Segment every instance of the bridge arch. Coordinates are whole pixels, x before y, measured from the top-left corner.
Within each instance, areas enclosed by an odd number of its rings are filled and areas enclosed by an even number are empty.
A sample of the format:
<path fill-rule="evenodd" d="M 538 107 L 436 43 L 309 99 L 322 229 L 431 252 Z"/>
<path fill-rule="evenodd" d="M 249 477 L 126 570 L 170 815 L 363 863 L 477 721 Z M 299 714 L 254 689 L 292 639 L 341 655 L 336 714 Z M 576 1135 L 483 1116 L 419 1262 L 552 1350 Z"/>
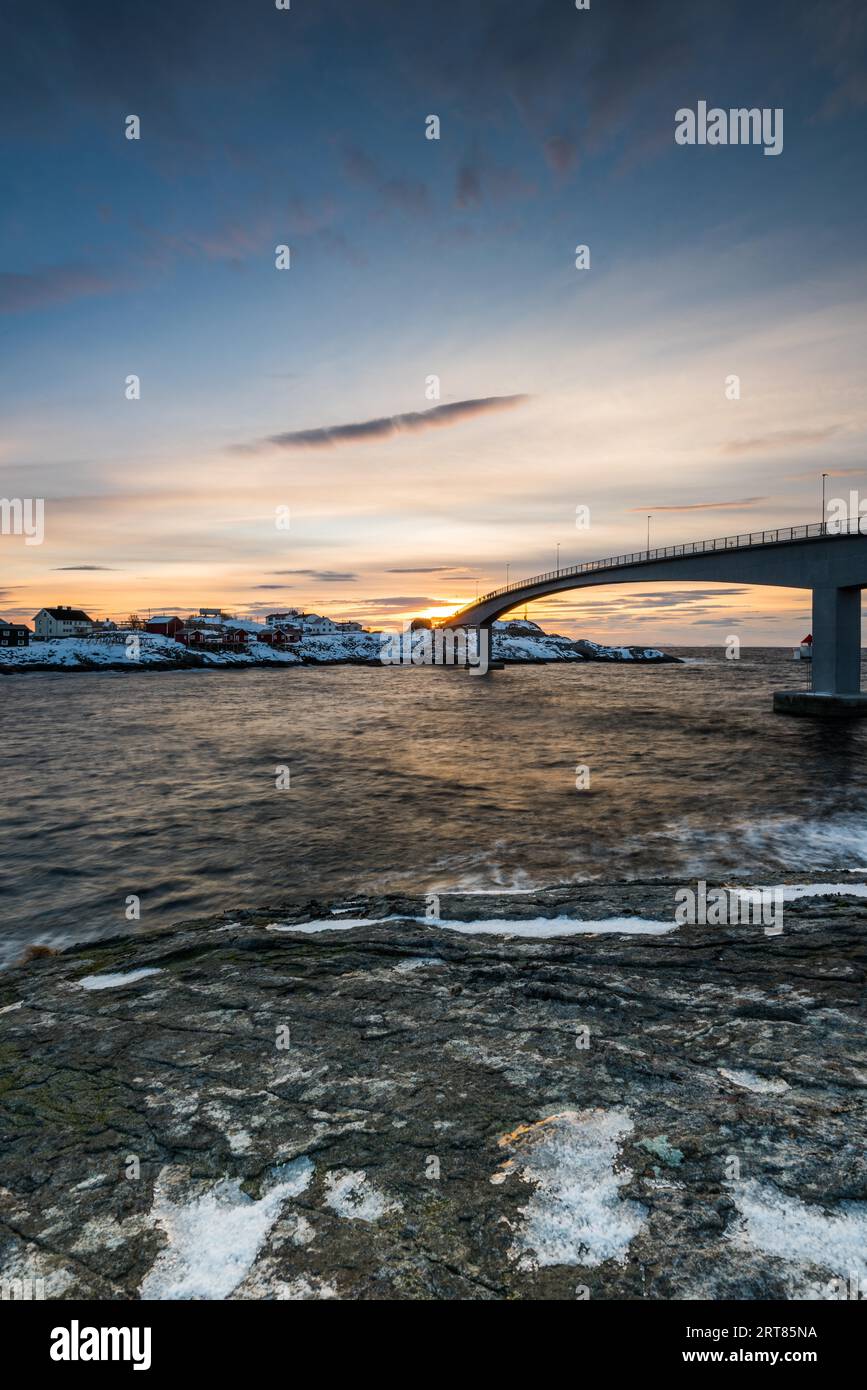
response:
<path fill-rule="evenodd" d="M 805 707 L 790 712 L 867 713 L 867 697 L 860 696 L 861 627 L 861 589 L 867 586 L 867 516 L 847 522 L 825 523 L 750 533 L 654 549 L 566 567 L 495 589 L 438 622 L 441 627 L 487 627 L 504 613 L 523 604 L 553 594 L 600 585 L 643 582 L 665 583 L 690 581 L 749 584 L 813 590 L 813 692 Z M 786 708 L 788 702 L 775 697 L 775 708 Z M 835 697 L 835 705 L 819 703 L 822 697 Z M 794 696 L 805 692 L 785 692 Z"/>

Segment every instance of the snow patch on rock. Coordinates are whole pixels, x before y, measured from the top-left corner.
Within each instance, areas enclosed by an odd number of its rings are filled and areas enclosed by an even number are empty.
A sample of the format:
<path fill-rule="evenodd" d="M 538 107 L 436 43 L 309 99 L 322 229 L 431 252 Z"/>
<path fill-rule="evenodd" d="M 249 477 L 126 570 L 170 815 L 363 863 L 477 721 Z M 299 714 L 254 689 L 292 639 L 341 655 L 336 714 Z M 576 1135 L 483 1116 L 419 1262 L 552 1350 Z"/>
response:
<path fill-rule="evenodd" d="M 166 1233 L 169 1241 L 142 1283 L 140 1295 L 145 1300 L 226 1299 L 246 1276 L 275 1223 L 286 1200 L 299 1195 L 308 1187 L 315 1168 L 305 1155 L 280 1169 L 281 1179 L 257 1201 L 241 1191 L 240 1179 L 225 1179 L 194 1200 L 175 1203 L 168 1194 L 159 1175 L 151 1215 L 152 1222 Z"/>
<path fill-rule="evenodd" d="M 730 1183 L 729 1188 L 738 1212 L 738 1219 L 728 1235 L 736 1244 L 751 1246 L 801 1268 L 806 1265 L 818 1266 L 845 1280 L 852 1276 L 859 1284 L 867 1277 L 867 1202 L 843 1201 L 830 1213 L 818 1206 L 787 1195 L 770 1182 L 747 1180 Z"/>
<path fill-rule="evenodd" d="M 522 1270 L 552 1265 L 597 1266 L 611 1259 L 623 1264 L 630 1244 L 644 1227 L 648 1213 L 640 1203 L 622 1198 L 619 1189 L 631 1179 L 631 1170 L 616 1167 L 620 1146 L 634 1128 L 631 1118 L 623 1111 L 597 1109 L 582 1111 L 563 1111 L 500 1138 L 499 1145 L 515 1153 L 490 1180 L 499 1184 L 516 1175 L 536 1188 L 528 1203 L 520 1209 L 524 1222 L 509 1251 Z"/>
<path fill-rule="evenodd" d="M 405 919 L 389 917 L 375 919 L 371 918 L 332 918 L 316 919 L 301 923 L 271 923 L 266 926 L 266 930 L 279 933 L 314 933 L 326 931 L 347 930 L 359 927 L 374 926 L 386 921 L 399 920 Z"/>
<path fill-rule="evenodd" d="M 491 934 L 524 937 L 551 938 L 590 934 L 637 934 L 660 935 L 676 930 L 676 922 L 663 922 L 635 917 L 622 917 L 582 921 L 562 916 L 552 918 L 540 918 L 523 920 L 491 919 L 470 922 L 420 918 L 413 919 L 427 925 L 468 934 Z"/>
<path fill-rule="evenodd" d="M 325 1204 L 343 1218 L 374 1223 L 386 1215 L 403 1209 L 403 1204 L 397 1199 L 388 1197 L 370 1182 L 364 1170 L 338 1170 L 325 1177 Z"/>
<path fill-rule="evenodd" d="M 141 979 L 161 972 L 159 968 L 153 967 L 144 967 L 133 971 L 91 975 L 86 976 L 77 981 L 80 988 L 91 991 L 120 987 L 134 983 Z"/>
<path fill-rule="evenodd" d="M 788 884 L 758 887 L 747 889 L 742 888 L 731 890 L 736 897 L 747 898 L 757 893 L 780 894 L 782 902 L 790 902 L 807 897 L 830 896 L 844 895 L 848 896 L 867 897 L 867 883 L 836 883 Z"/>
<path fill-rule="evenodd" d="M 748 1070 L 738 1070 L 721 1067 L 717 1070 L 727 1080 L 738 1087 L 762 1094 L 781 1094 L 790 1089 L 789 1083 L 781 1079 L 765 1077 Z"/>

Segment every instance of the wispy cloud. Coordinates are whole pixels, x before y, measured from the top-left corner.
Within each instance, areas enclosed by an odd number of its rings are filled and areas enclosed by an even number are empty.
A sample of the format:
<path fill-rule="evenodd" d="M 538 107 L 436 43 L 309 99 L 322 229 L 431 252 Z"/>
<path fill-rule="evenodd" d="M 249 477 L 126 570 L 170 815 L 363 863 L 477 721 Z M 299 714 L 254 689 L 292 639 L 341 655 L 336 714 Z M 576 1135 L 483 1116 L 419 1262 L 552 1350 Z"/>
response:
<path fill-rule="evenodd" d="M 382 173 L 373 159 L 362 150 L 354 146 L 347 146 L 343 152 L 342 161 L 345 174 L 357 185 L 371 189 L 385 206 L 413 216 L 428 215 L 430 208 L 430 197 L 427 185 L 420 180 L 404 176 L 387 176 Z"/>
<path fill-rule="evenodd" d="M 350 572 L 339 572 L 328 570 L 320 570 L 305 568 L 272 571 L 271 573 L 279 575 L 305 576 L 324 582 L 352 582 L 358 579 L 357 574 Z M 262 587 L 288 587 L 286 586 L 258 586 Z"/>
<path fill-rule="evenodd" d="M 385 597 L 375 597 L 362 600 L 360 605 L 371 612 L 388 612 L 393 611 L 400 612 L 406 610 L 440 606 L 445 600 L 423 596 L 387 596 Z"/>
<path fill-rule="evenodd" d="M 81 266 L 68 265 L 45 268 L 31 273 L 0 272 L 0 313 L 12 313 L 44 308 L 87 296 L 108 293 L 117 287 L 120 282 L 114 275 Z"/>
<path fill-rule="evenodd" d="M 768 497 L 750 497 L 725 501 L 676 504 L 652 504 L 627 509 L 630 513 L 661 512 L 685 512 L 705 510 L 737 510 L 748 509 L 755 505 L 768 501 Z"/>
<path fill-rule="evenodd" d="M 270 437 L 253 446 L 244 445 L 234 446 L 246 452 L 250 448 L 271 446 L 288 449 L 306 449 L 329 448 L 345 444 L 393 438 L 403 433 L 416 432 L 453 425 L 481 415 L 514 407 L 530 399 L 525 393 L 505 396 L 496 396 L 460 401 L 434 407 L 426 411 L 405 413 L 358 422 L 284 433 Z"/>
<path fill-rule="evenodd" d="M 94 564 L 90 565 L 84 564 L 82 565 L 72 565 L 55 567 L 55 572 L 68 571 L 113 571 L 114 567 Z"/>
<path fill-rule="evenodd" d="M 853 477 L 864 476 L 867 471 L 867 465 L 855 468 L 826 467 L 825 471 L 828 477 Z M 788 476 L 785 481 L 792 481 L 815 480 L 817 476 L 815 469 Z"/>
<path fill-rule="evenodd" d="M 834 425 L 822 429 L 810 430 L 779 431 L 756 437 L 732 441 L 722 447 L 725 454 L 741 454 L 765 450 L 814 445 L 825 442 L 838 433 L 840 426 Z"/>
<path fill-rule="evenodd" d="M 668 592 L 660 590 L 642 594 L 634 593 L 607 598 L 593 595 L 583 598 L 546 600 L 546 607 L 577 616 L 600 614 L 621 615 L 626 612 L 634 619 L 643 609 L 652 613 L 660 610 L 675 609 L 702 611 L 713 611 L 713 600 L 745 597 L 750 591 L 743 587 L 721 587 L 694 589 Z"/>

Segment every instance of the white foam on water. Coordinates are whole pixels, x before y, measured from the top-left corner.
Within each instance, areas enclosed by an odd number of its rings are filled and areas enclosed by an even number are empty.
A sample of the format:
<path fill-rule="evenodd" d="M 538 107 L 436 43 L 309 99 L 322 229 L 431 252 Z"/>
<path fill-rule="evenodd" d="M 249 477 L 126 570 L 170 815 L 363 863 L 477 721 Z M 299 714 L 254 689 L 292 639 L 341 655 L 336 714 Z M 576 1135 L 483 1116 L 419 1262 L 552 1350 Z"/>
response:
<path fill-rule="evenodd" d="M 719 1067 L 718 1072 L 727 1080 L 738 1087 L 762 1094 L 781 1094 L 790 1089 L 789 1083 L 781 1079 L 765 1077 L 748 1070 L 741 1070 Z"/>
<path fill-rule="evenodd" d="M 552 1265 L 576 1265 L 594 1267 L 610 1260 L 625 1262 L 629 1246 L 645 1225 L 648 1211 L 638 1202 L 621 1198 L 619 1189 L 631 1179 L 631 1170 L 616 1168 L 620 1145 L 634 1128 L 631 1118 L 623 1111 L 597 1109 L 584 1111 L 563 1111 L 529 1126 L 524 1126 L 499 1140 L 500 1146 L 512 1150 L 514 1154 L 490 1180 L 500 1184 L 515 1174 L 536 1187 L 534 1193 L 520 1211 L 524 1221 L 509 1251 L 521 1269 Z"/>
<path fill-rule="evenodd" d="M 842 1201 L 830 1214 L 820 1207 L 786 1195 L 771 1183 L 749 1180 L 728 1184 L 738 1212 L 737 1225 L 729 1232 L 730 1238 L 802 1267 L 806 1264 L 819 1266 L 842 1278 L 852 1276 L 860 1282 L 867 1276 L 867 1202 Z"/>
<path fill-rule="evenodd" d="M 79 986 L 86 990 L 100 990 L 110 988 L 116 988 L 136 982 L 141 979 L 161 972 L 159 968 L 147 967 L 124 973 L 114 973 L 99 975 L 91 975 L 84 977 L 78 981 Z"/>
<path fill-rule="evenodd" d="M 549 887 L 550 883 L 538 880 L 525 870 L 505 867 L 491 863 L 488 855 L 476 854 L 476 863 L 468 866 L 463 859 L 459 865 L 453 861 L 440 862 L 437 871 L 440 876 L 440 883 L 429 890 L 446 896 L 531 894 Z"/>
<path fill-rule="evenodd" d="M 675 819 L 656 829 L 628 838 L 623 848 L 643 860 L 656 859 L 659 873 L 699 879 L 727 876 L 745 878 L 759 871 L 763 874 L 849 872 L 853 865 L 867 865 L 867 816 L 847 814 L 807 820 L 795 815 L 736 821 L 720 826 L 705 826 L 687 818 Z"/>
<path fill-rule="evenodd" d="M 437 919 L 427 919 L 427 925 L 468 934 L 490 934 L 540 938 L 551 938 L 590 934 L 597 934 L 662 935 L 677 929 L 677 923 L 631 917 L 622 917 L 583 921 L 561 916 L 561 917 L 520 920 L 492 919 L 472 922 Z"/>
<path fill-rule="evenodd" d="M 867 825 L 863 816 L 830 817 L 805 821 L 796 817 L 786 817 L 734 826 L 728 834 L 734 842 L 740 837 L 748 848 L 747 858 L 755 861 L 757 856 L 802 870 L 808 865 L 817 870 L 834 870 L 848 864 L 864 864 L 867 853 Z"/>
<path fill-rule="evenodd" d="M 315 1165 L 304 1156 L 281 1168 L 283 1179 L 257 1201 L 241 1191 L 240 1179 L 224 1179 L 199 1198 L 186 1203 L 174 1203 L 162 1190 L 158 1181 L 151 1213 L 151 1220 L 169 1236 L 169 1243 L 159 1256 L 141 1285 L 140 1296 L 144 1300 L 226 1299 L 246 1276 L 277 1219 L 285 1201 L 302 1193 L 311 1181 Z"/>
<path fill-rule="evenodd" d="M 403 1209 L 403 1204 L 397 1199 L 389 1198 L 371 1183 L 363 1170 L 338 1170 L 325 1176 L 325 1204 L 343 1218 L 374 1223 L 386 1215 Z"/>

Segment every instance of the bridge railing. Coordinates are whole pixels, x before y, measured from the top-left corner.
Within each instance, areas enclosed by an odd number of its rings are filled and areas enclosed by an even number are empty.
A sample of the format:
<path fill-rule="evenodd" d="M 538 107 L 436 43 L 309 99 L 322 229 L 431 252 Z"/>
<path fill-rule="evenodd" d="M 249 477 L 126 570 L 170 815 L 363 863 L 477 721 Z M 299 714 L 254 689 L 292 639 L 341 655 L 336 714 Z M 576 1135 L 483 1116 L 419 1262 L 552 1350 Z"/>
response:
<path fill-rule="evenodd" d="M 530 586 L 561 578 L 632 565 L 651 563 L 659 560 L 723 550 L 742 549 L 794 541 L 855 534 L 867 534 L 867 515 L 837 521 L 803 524 L 798 526 L 759 531 L 635 552 L 561 568 L 523 580 L 518 580 L 489 592 L 466 604 L 446 620 L 450 622 L 460 613 L 481 603 Z"/>

